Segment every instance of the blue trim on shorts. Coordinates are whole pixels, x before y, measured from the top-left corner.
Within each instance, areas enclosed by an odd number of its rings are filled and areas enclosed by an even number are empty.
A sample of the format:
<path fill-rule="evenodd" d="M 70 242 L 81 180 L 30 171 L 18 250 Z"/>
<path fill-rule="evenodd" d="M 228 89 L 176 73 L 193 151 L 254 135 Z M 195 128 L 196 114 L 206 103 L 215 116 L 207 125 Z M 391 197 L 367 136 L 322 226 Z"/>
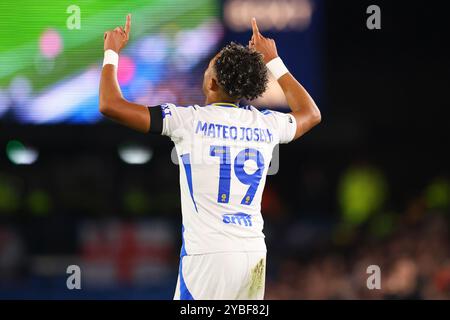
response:
<path fill-rule="evenodd" d="M 180 300 L 195 300 L 187 287 L 185 282 L 184 279 L 182 271 L 182 262 L 183 258 L 181 258 L 180 261 L 179 270 L 180 288 Z"/>
<path fill-rule="evenodd" d="M 185 247 L 184 233 L 185 229 L 183 224 L 182 227 L 182 245 L 181 249 L 180 258 L 181 258 L 187 255 L 187 253 Z"/>

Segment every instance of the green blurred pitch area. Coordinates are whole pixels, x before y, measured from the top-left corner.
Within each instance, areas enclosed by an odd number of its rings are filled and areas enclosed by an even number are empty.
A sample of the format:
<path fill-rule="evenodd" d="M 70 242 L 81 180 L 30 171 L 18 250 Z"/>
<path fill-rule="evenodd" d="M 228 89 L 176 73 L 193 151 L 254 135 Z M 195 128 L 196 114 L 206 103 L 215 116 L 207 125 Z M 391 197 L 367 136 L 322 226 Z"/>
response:
<path fill-rule="evenodd" d="M 192 27 L 199 23 L 199 18 L 215 14 L 218 9 L 215 1 L 205 0 L 192 1 L 188 0 L 110 0 L 106 1 L 92 0 L 77 1 L 81 17 L 80 29 L 68 29 L 67 24 L 74 11 L 66 11 L 73 5 L 73 1 L 64 1 L 54 0 L 50 1 L 20 0 L 0 3 L 2 39 L 0 47 L 0 86 L 5 85 L 17 74 L 29 76 L 36 88 L 42 88 L 66 74 L 82 68 L 87 64 L 96 62 L 103 46 L 102 36 L 105 31 L 124 24 L 126 15 L 131 12 L 133 21 L 131 41 L 149 32 L 154 32 L 162 28 L 169 33 L 173 33 L 180 29 Z M 34 66 L 39 59 L 52 58 L 66 61 L 64 68 L 60 68 L 58 73 L 51 77 L 42 77 Z M 43 42 L 47 34 L 47 49 Z"/>
<path fill-rule="evenodd" d="M 190 71 L 197 67 L 199 63 L 213 52 L 222 32 L 219 17 L 219 3 L 214 0 L 134 0 L 113 0 L 103 1 L 95 0 L 69 1 L 47 0 L 42 1 L 20 0 L 0 3 L 0 27 L 2 31 L 0 47 L 0 120 L 7 118 L 9 122 L 35 123 L 55 123 L 64 122 L 91 123 L 101 120 L 95 110 L 97 97 L 93 91 L 87 89 L 95 87 L 103 56 L 103 32 L 124 24 L 127 13 L 132 13 L 132 31 L 130 41 L 124 52 L 131 60 L 124 59 L 124 65 L 131 61 L 133 69 L 145 70 L 146 74 L 139 77 L 128 77 L 128 81 L 121 81 L 119 68 L 119 81 L 123 85 L 135 82 L 141 84 L 145 81 L 150 82 L 151 86 L 131 88 L 129 99 L 141 100 L 145 99 L 135 94 L 156 86 L 165 80 L 164 75 L 155 73 L 159 65 L 152 64 L 144 57 L 158 54 L 163 57 L 165 70 L 172 70 L 175 64 L 175 76 L 182 79 L 185 75 L 179 73 L 176 64 L 184 63 L 183 57 L 187 57 Z M 188 37 L 193 32 L 204 43 L 196 43 L 190 48 L 186 45 L 180 45 L 180 39 L 186 33 Z M 153 35 L 158 37 L 155 42 L 147 41 L 144 49 L 139 45 Z M 54 105 L 55 100 L 62 100 L 61 111 L 54 110 L 60 106 Z M 205 35 L 205 30 L 214 32 L 216 36 Z M 184 93 L 195 90 L 183 88 Z M 177 62 L 171 55 L 180 57 Z M 174 88 L 178 89 L 178 84 L 171 84 Z M 79 114 L 78 118 L 74 119 L 74 114 Z M 128 94 L 127 87 L 123 94 Z"/>

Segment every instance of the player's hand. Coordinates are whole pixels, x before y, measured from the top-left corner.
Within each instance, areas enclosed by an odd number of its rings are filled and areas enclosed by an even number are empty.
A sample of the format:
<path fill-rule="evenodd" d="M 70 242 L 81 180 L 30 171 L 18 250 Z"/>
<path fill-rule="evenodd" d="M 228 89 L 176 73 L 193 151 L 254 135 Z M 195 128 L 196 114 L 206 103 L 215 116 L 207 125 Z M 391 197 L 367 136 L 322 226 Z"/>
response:
<path fill-rule="evenodd" d="M 118 53 L 125 47 L 128 41 L 131 28 L 131 14 L 127 14 L 126 20 L 125 29 L 121 26 L 109 31 L 105 32 L 104 37 L 104 51 L 110 49 Z"/>
<path fill-rule="evenodd" d="M 248 44 L 249 48 L 253 49 L 261 53 L 266 64 L 270 61 L 278 56 L 276 45 L 274 40 L 269 38 L 264 38 L 259 31 L 255 18 L 251 19 L 253 34 L 251 39 Z"/>

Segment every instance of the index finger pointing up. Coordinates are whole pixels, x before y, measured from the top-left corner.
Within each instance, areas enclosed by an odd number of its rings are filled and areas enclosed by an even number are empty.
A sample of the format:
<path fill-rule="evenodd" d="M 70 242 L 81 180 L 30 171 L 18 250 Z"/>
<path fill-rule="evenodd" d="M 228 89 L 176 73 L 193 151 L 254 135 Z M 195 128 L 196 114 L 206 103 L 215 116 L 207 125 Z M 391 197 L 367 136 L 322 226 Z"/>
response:
<path fill-rule="evenodd" d="M 252 25 L 253 35 L 258 36 L 260 34 L 259 31 L 256 21 L 255 17 L 254 19 L 253 17 L 251 21 Z"/>
<path fill-rule="evenodd" d="M 125 31 L 126 34 L 128 35 L 130 33 L 131 25 L 131 14 L 128 14 L 126 18 Z"/>

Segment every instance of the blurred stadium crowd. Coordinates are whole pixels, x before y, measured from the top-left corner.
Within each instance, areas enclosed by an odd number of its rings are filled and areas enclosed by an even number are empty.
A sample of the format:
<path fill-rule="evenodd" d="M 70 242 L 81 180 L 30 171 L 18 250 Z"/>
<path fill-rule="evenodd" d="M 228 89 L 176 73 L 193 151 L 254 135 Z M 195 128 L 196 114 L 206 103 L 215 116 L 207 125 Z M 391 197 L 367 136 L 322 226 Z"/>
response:
<path fill-rule="evenodd" d="M 394 232 L 386 239 L 379 241 L 373 241 L 362 235 L 350 245 L 337 250 L 319 248 L 319 253 L 308 259 L 291 257 L 281 261 L 278 272 L 268 283 L 266 299 L 450 299 L 450 251 L 448 237 L 448 218 L 435 214 L 422 218 L 409 228 L 400 228 Z M 381 267 L 381 289 L 367 290 L 366 281 L 370 274 L 366 273 L 367 267 L 374 264 Z"/>
<path fill-rule="evenodd" d="M 302 219 L 300 212 L 298 221 L 284 222 L 280 232 L 272 234 L 271 221 L 266 223 L 268 229 L 269 263 L 277 263 L 268 277 L 266 298 L 271 299 L 450 299 L 450 220 L 449 211 L 450 191 L 448 181 L 443 178 L 436 178 L 407 201 L 402 212 L 396 213 L 392 210 L 388 210 L 389 182 L 379 170 L 367 165 L 355 165 L 342 173 L 336 194 L 339 212 L 337 220 L 322 217 L 318 219 L 313 217 Z M 381 289 L 368 290 L 367 281 L 370 275 L 366 269 L 372 265 L 379 266 L 381 271 Z M 275 256 L 276 260 L 270 260 Z"/>
<path fill-rule="evenodd" d="M 179 227 L 181 223 L 176 166 L 164 164 L 169 156 L 152 158 L 152 165 L 143 171 L 141 166 L 125 166 L 93 158 L 86 159 L 76 158 L 59 165 L 49 162 L 47 169 L 54 168 L 45 179 L 41 175 L 45 166 L 34 172 L 10 171 L 0 173 L 0 297 L 119 298 L 170 299 L 176 281 L 180 243 Z M 262 206 L 268 249 L 268 259 L 266 299 L 450 299 L 449 181 L 442 177 L 432 181 L 398 213 L 387 210 L 388 182 L 381 171 L 367 165 L 354 165 L 342 171 L 334 189 L 324 184 L 323 173 L 310 168 L 303 172 L 304 187 L 310 190 L 298 197 L 302 205 L 286 200 L 282 186 L 290 173 L 282 169 L 279 174 L 269 179 Z M 69 264 L 80 264 L 83 274 L 83 291 L 79 297 L 65 288 L 65 270 Z M 369 290 L 365 284 L 369 275 L 366 271 L 369 265 L 378 265 L 381 270 L 381 290 Z M 314 213 L 313 209 L 330 210 L 319 204 L 329 198 L 336 203 L 335 212 Z M 303 187 L 301 182 L 293 191 L 298 194 Z"/>

